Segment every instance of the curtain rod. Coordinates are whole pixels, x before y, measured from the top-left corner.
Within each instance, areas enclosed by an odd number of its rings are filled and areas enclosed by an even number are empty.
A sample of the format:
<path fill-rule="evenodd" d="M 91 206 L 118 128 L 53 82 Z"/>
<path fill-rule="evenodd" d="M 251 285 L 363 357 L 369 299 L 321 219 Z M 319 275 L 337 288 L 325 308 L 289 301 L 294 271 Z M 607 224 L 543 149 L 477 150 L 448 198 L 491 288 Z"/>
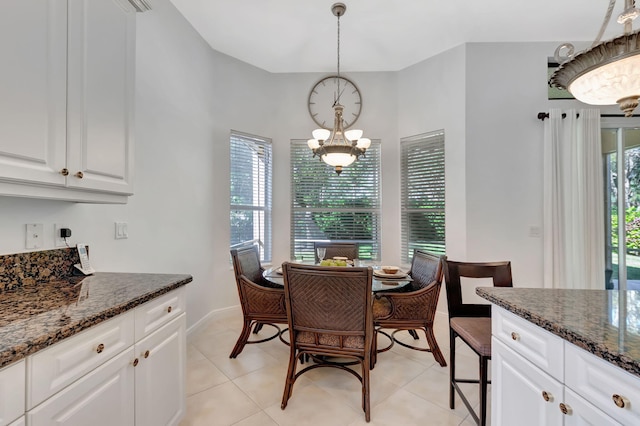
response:
<path fill-rule="evenodd" d="M 543 121 L 547 118 L 549 118 L 549 113 L 541 112 L 537 113 L 537 118 L 542 121 Z M 601 114 L 600 117 L 627 117 L 623 114 Z M 562 113 L 562 119 L 566 118 L 566 113 Z M 635 114 L 630 117 L 640 117 L 640 115 L 636 114 Z M 579 117 L 579 113 L 577 113 L 575 118 Z"/>

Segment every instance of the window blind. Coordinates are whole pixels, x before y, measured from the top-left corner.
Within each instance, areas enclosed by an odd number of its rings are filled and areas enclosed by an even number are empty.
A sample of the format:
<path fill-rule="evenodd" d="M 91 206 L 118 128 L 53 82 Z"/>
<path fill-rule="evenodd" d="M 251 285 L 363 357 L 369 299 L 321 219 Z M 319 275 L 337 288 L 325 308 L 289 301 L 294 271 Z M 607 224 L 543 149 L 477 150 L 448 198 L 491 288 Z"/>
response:
<path fill-rule="evenodd" d="M 271 215 L 272 207 L 272 147 L 270 139 L 244 134 L 232 131 L 230 139 L 230 222 L 231 248 L 238 248 L 258 244 L 260 249 L 261 261 L 271 261 L 272 233 Z"/>
<path fill-rule="evenodd" d="M 401 203 L 402 257 L 403 261 L 409 263 L 412 258 L 414 249 L 421 249 L 440 254 L 445 254 L 445 158 L 444 131 L 434 132 L 401 139 Z"/>
<path fill-rule="evenodd" d="M 355 242 L 359 244 L 359 259 L 378 259 L 380 250 L 380 140 L 373 140 L 364 157 L 345 168 L 340 175 L 336 174 L 334 168 L 314 157 L 305 140 L 291 140 L 291 259 L 306 260 L 314 259 L 313 249 L 314 241 Z"/>

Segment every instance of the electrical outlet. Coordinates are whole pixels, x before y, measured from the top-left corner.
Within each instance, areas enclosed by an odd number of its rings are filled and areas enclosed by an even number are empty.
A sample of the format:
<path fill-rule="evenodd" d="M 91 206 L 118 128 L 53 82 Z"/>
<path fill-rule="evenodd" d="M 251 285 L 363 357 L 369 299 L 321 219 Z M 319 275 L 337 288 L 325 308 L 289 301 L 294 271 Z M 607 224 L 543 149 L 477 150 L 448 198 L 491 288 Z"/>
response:
<path fill-rule="evenodd" d="M 66 224 L 60 224 L 56 223 L 55 225 L 54 223 L 54 246 L 57 247 L 66 247 L 69 242 L 68 238 L 66 242 L 64 238 L 60 237 L 60 229 L 65 228 L 69 228 L 71 227 Z"/>
<path fill-rule="evenodd" d="M 43 246 L 43 224 L 26 224 L 25 233 L 25 248 L 30 249 L 34 249 L 39 248 Z"/>

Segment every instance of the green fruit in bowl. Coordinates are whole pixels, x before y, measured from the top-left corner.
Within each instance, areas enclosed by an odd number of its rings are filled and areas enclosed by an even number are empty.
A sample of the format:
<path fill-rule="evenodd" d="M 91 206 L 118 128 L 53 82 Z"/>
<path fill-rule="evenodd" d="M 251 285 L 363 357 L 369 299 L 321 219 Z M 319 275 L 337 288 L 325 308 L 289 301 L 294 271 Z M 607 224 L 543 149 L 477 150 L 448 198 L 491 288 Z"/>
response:
<path fill-rule="evenodd" d="M 322 260 L 320 263 L 321 266 L 347 266 L 347 262 L 343 260 L 337 260 L 330 259 L 326 260 Z"/>

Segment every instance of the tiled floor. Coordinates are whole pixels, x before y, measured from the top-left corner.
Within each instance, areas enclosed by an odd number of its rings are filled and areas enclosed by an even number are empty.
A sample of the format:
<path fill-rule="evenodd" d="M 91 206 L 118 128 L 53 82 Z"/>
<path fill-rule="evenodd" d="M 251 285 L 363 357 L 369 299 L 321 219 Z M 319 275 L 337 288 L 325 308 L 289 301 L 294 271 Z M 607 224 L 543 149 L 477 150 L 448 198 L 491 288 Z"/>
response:
<path fill-rule="evenodd" d="M 360 383 L 351 375 L 339 370 L 323 368 L 307 372 L 296 381 L 291 399 L 284 411 L 280 407 L 290 349 L 277 339 L 264 343 L 246 346 L 236 359 L 228 358 L 241 329 L 241 314 L 239 310 L 221 315 L 211 320 L 188 338 L 187 378 L 187 413 L 180 425 L 236 425 L 240 426 L 295 425 L 366 425 L 361 406 Z M 429 353 L 413 351 L 396 344 L 390 351 L 379 354 L 378 362 L 371 374 L 371 425 L 475 425 L 459 398 L 454 411 L 448 408 L 448 367 L 440 367 Z M 459 341 L 457 354 L 459 377 L 477 378 L 477 357 Z M 436 337 L 446 358 L 449 358 L 447 315 L 439 312 L 436 319 Z M 478 402 L 477 385 L 463 385 L 472 401 Z M 412 340 L 408 333 L 402 332 L 402 339 Z M 386 344 L 386 338 L 380 337 L 380 346 Z M 260 334 L 270 332 L 266 326 Z M 420 341 L 424 344 L 425 339 L 422 334 Z"/>

